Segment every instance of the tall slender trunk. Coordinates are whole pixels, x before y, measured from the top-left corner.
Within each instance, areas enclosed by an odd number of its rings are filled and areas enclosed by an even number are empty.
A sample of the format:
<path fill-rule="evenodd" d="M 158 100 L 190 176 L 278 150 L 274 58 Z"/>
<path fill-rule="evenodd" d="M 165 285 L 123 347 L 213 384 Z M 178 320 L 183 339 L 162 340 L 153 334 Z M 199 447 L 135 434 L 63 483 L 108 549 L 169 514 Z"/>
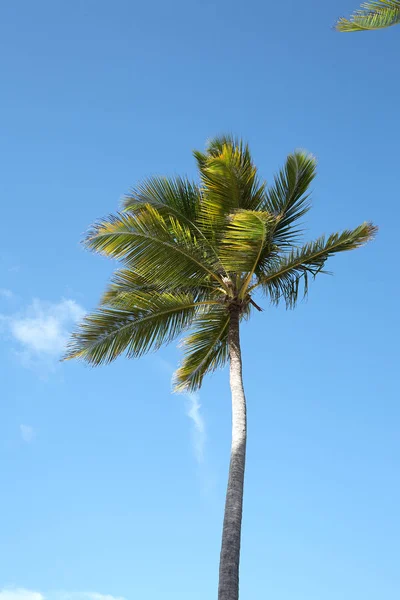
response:
<path fill-rule="evenodd" d="M 239 308 L 234 307 L 231 311 L 229 329 L 230 381 L 232 400 L 232 441 L 228 483 L 225 508 L 220 559 L 219 580 L 218 600 L 238 600 L 239 594 L 239 569 L 243 494 L 246 446 L 246 401 L 243 387 L 242 374 L 242 366 L 239 330 Z"/>

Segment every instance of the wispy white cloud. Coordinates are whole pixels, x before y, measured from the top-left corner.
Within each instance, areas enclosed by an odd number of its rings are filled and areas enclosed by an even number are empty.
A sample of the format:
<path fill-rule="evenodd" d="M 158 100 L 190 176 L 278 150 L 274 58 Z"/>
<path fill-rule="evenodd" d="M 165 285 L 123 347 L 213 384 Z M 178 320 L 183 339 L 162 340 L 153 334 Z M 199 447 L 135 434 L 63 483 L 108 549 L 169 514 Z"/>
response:
<path fill-rule="evenodd" d="M 125 600 L 125 598 L 119 596 L 115 596 L 108 594 L 102 594 L 94 592 L 87 592 L 80 595 L 82 596 L 88 600 Z"/>
<path fill-rule="evenodd" d="M 47 595 L 45 600 L 126 600 L 124 597 L 111 595 L 112 594 L 104 594 L 96 592 L 63 591 L 61 592 L 57 592 Z"/>
<path fill-rule="evenodd" d="M 0 288 L 0 297 L 7 298 L 5 299 L 10 299 L 14 296 L 13 292 L 9 289 L 4 288 Z"/>
<path fill-rule="evenodd" d="M 185 395 L 187 399 L 187 416 L 192 420 L 193 424 L 192 438 L 193 442 L 193 447 L 196 459 L 198 463 L 202 463 L 204 459 L 204 448 L 206 439 L 205 424 L 204 419 L 200 411 L 201 407 L 198 394 L 194 393 L 189 393 Z"/>
<path fill-rule="evenodd" d="M 70 326 L 83 317 L 85 310 L 73 300 L 65 299 L 58 303 L 47 303 L 36 299 L 27 309 L 24 314 L 11 317 L 10 322 L 10 330 L 15 340 L 28 350 L 37 354 L 42 354 L 58 355 L 63 351 L 69 332 Z"/>
<path fill-rule="evenodd" d="M 58 304 L 35 299 L 25 310 L 9 315 L 0 315 L 0 319 L 6 332 L 14 344 L 14 349 L 23 366 L 30 368 L 41 367 L 45 366 L 49 367 L 53 366 L 63 353 L 71 330 L 76 322 L 84 316 L 85 310 L 75 301 L 71 299 L 62 299 Z"/>
<path fill-rule="evenodd" d="M 171 379 L 174 372 L 174 367 L 170 362 L 159 356 L 156 357 L 159 369 L 164 373 L 170 377 L 170 379 Z"/>
<path fill-rule="evenodd" d="M 114 596 L 110 594 L 103 594 L 95 592 L 77 592 L 59 591 L 46 593 L 44 594 L 40 592 L 22 588 L 4 588 L 0 590 L 0 600 L 127 600 L 123 597 L 119 596 Z"/>
<path fill-rule="evenodd" d="M 20 431 L 23 442 L 30 443 L 34 440 L 35 434 L 34 428 L 28 425 L 21 424 L 20 427 Z"/>
<path fill-rule="evenodd" d="M 5 588 L 0 590 L 0 600 L 44 600 L 44 596 L 39 592 L 22 588 Z"/>
<path fill-rule="evenodd" d="M 204 419 L 201 413 L 201 405 L 199 402 L 199 394 L 195 393 L 185 393 L 180 395 L 185 398 L 186 408 L 186 414 L 191 420 L 193 425 L 192 436 L 193 451 L 197 462 L 200 464 L 204 462 L 204 454 L 206 438 L 206 428 Z M 174 370 L 174 366 L 168 361 L 158 356 L 157 359 L 160 370 L 172 377 Z"/>

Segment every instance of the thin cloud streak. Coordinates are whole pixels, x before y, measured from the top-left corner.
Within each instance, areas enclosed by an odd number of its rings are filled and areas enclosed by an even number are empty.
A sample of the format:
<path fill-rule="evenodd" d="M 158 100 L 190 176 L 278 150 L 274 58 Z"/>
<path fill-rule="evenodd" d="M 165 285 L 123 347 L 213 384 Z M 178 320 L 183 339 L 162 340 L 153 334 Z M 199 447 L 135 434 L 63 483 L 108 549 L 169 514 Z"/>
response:
<path fill-rule="evenodd" d="M 45 600 L 43 595 L 39 592 L 33 590 L 29 590 L 24 588 L 4 588 L 0 590 L 0 600 Z"/>
<path fill-rule="evenodd" d="M 34 440 L 35 434 L 34 428 L 28 425 L 21 424 L 20 427 L 20 431 L 22 439 L 25 443 L 30 443 Z"/>
<path fill-rule="evenodd" d="M 193 443 L 193 447 L 196 459 L 199 464 L 204 463 L 204 450 L 206 438 L 205 425 L 204 419 L 200 412 L 201 406 L 198 394 L 194 393 L 185 394 L 188 401 L 187 416 L 192 420 L 194 427 L 192 434 Z"/>
<path fill-rule="evenodd" d="M 45 593 L 44 594 L 40 592 L 23 588 L 11 587 L 0 589 L 0 600 L 127 600 L 123 597 L 119 596 L 114 596 L 110 594 L 104 594 L 96 592 L 56 591 Z"/>
<path fill-rule="evenodd" d="M 102 594 L 94 592 L 87 592 L 83 594 L 88 600 L 125 600 L 125 598 L 123 597 L 119 597 L 113 596 L 109 594 Z"/>
<path fill-rule="evenodd" d="M 192 444 L 195 457 L 197 462 L 201 465 L 204 461 L 204 456 L 206 437 L 206 428 L 204 419 L 200 411 L 201 405 L 199 402 L 199 394 L 195 393 L 184 393 L 179 395 L 184 397 L 186 401 L 186 414 L 193 424 L 192 437 Z M 171 363 L 161 357 L 157 357 L 160 370 L 172 377 L 175 369 Z"/>

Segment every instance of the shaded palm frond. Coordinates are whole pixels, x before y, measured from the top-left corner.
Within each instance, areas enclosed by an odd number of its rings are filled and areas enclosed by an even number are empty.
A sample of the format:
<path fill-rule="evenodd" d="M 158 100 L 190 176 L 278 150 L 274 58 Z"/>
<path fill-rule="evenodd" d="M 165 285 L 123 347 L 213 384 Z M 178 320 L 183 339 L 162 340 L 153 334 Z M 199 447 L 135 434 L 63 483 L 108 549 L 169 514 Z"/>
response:
<path fill-rule="evenodd" d="M 180 177 L 160 177 L 154 176 L 147 179 L 134 188 L 123 198 L 122 205 L 124 212 L 134 212 L 143 209 L 146 205 L 150 205 L 155 208 L 164 217 L 172 215 L 189 226 L 197 229 L 195 225 L 200 207 L 201 197 L 199 186 L 186 178 Z"/>
<path fill-rule="evenodd" d="M 209 238 L 202 230 L 198 220 L 201 202 L 201 193 L 198 185 L 191 182 L 186 178 L 176 177 L 172 178 L 162 177 L 153 177 L 146 180 L 133 189 L 123 200 L 123 212 L 145 213 L 149 206 L 156 210 L 165 220 L 165 224 L 169 223 L 169 216 L 181 223 L 191 231 L 194 236 L 200 239 L 207 252 L 217 258 L 216 250 Z"/>
<path fill-rule="evenodd" d="M 263 208 L 278 218 L 273 238 L 273 243 L 280 247 L 287 247 L 295 243 L 301 231 L 296 222 L 310 209 L 308 189 L 316 174 L 316 160 L 314 156 L 302 150 L 299 150 L 288 156 L 285 165 L 274 179 L 274 184 L 267 189 L 265 193 L 266 198 Z"/>
<path fill-rule="evenodd" d="M 93 365 L 109 363 L 125 352 L 128 357 L 138 357 L 152 350 L 157 350 L 160 346 L 173 340 L 190 326 L 194 317 L 205 305 L 194 300 L 193 296 L 186 294 L 180 294 L 132 292 L 120 298 L 118 307 L 103 307 L 85 317 L 77 330 L 73 335 L 67 349 L 66 359 L 76 358 L 84 360 Z M 212 305 L 211 301 L 207 305 Z"/>
<path fill-rule="evenodd" d="M 111 282 L 101 298 L 100 305 L 116 306 L 123 295 L 139 292 L 152 293 L 166 292 L 167 293 L 191 293 L 195 301 L 200 301 L 208 299 L 219 299 L 221 296 L 221 290 L 213 279 L 208 283 L 199 284 L 198 281 L 191 279 L 182 279 L 180 287 L 173 287 L 163 280 L 158 282 L 154 276 L 151 282 L 131 269 L 120 269 L 115 272 L 112 277 Z"/>
<path fill-rule="evenodd" d="M 365 223 L 353 230 L 348 230 L 330 235 L 327 239 L 323 236 L 312 242 L 306 244 L 301 248 L 292 250 L 290 254 L 275 259 L 274 263 L 265 274 L 260 276 L 258 283 L 250 288 L 249 292 L 261 285 L 263 289 L 274 304 L 278 304 L 281 300 L 285 301 L 288 308 L 293 308 L 297 303 L 301 280 L 304 285 L 303 290 L 306 295 L 308 288 L 308 276 L 316 276 L 323 268 L 327 259 L 337 253 L 356 249 L 371 240 L 376 234 L 377 228 L 370 223 Z"/>
<path fill-rule="evenodd" d="M 342 32 L 351 32 L 371 30 L 386 28 L 400 23 L 400 0 L 378 0 L 363 3 L 360 8 L 354 12 L 349 19 L 341 17 L 336 24 L 336 30 Z"/>
<path fill-rule="evenodd" d="M 228 310 L 221 306 L 214 306 L 207 312 L 197 317 L 193 323 L 193 332 L 183 341 L 184 351 L 184 360 L 174 376 L 174 386 L 176 391 L 194 391 L 200 388 L 205 375 L 224 365 L 228 358 L 228 329 L 230 316 Z"/>

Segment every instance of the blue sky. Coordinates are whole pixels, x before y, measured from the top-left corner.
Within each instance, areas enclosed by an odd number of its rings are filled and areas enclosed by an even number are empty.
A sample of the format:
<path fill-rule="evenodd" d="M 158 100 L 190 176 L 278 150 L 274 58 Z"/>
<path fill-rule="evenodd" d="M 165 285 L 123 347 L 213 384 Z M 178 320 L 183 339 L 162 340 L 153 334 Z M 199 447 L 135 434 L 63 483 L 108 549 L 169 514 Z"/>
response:
<path fill-rule="evenodd" d="M 123 359 L 98 370 L 56 362 L 69 330 L 84 311 L 94 307 L 114 264 L 84 252 L 78 243 L 90 222 L 117 209 L 120 197 L 140 179 L 152 174 L 195 173 L 190 150 L 203 147 L 207 137 L 229 130 L 248 139 L 261 173 L 269 181 L 292 149 L 302 146 L 317 155 L 320 171 L 313 188 L 314 207 L 307 220 L 308 238 L 370 220 L 381 226 L 377 240 L 370 246 L 330 261 L 335 277 L 320 277 L 311 288 L 310 298 L 293 312 L 268 307 L 243 329 L 244 375 L 249 407 L 249 439 L 242 554 L 241 597 L 307 600 L 391 600 L 399 597 L 400 519 L 398 365 L 398 283 L 395 241 L 399 222 L 398 183 L 400 125 L 398 121 L 400 28 L 368 34 L 338 35 L 330 28 L 338 15 L 351 13 L 358 0 L 288 2 L 184 1 L 137 3 L 126 0 L 61 2 L 16 0 L 3 4 L 0 18 L 2 211 L 0 309 L 2 388 L 0 411 L 0 600 L 201 600 L 216 596 L 219 546 L 230 442 L 230 396 L 226 369 L 208 379 L 198 397 L 171 396 L 169 377 L 180 356 L 174 345 L 137 363 Z"/>

